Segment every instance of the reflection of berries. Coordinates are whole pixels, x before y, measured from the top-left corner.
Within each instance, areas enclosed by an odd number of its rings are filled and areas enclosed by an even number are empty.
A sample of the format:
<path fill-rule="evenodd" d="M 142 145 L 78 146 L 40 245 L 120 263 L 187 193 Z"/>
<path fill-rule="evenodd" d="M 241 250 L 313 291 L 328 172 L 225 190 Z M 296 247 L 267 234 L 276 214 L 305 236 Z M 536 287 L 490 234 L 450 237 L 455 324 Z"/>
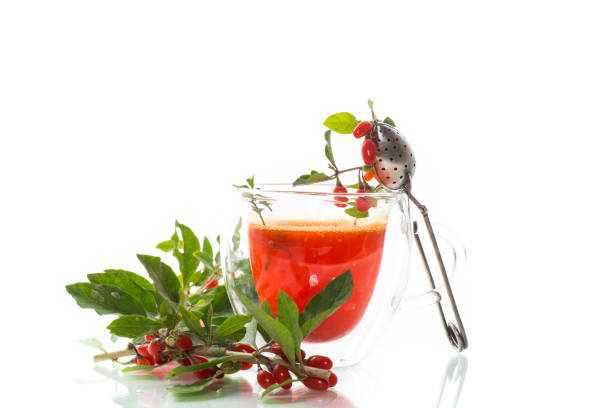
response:
<path fill-rule="evenodd" d="M 232 349 L 233 351 L 247 353 L 252 353 L 256 351 L 254 348 L 247 344 L 241 343 L 237 343 L 239 344 L 234 345 Z M 246 370 L 250 369 L 253 365 L 252 363 L 246 362 L 242 362 L 241 370 Z"/>
<path fill-rule="evenodd" d="M 261 370 L 260 369 L 257 375 L 257 380 L 259 384 L 262 388 L 266 389 L 275 383 L 275 380 L 272 374 L 267 371 Z"/>
<path fill-rule="evenodd" d="M 302 381 L 305 386 L 311 389 L 316 390 L 323 391 L 328 389 L 329 387 L 329 383 L 325 380 L 321 378 L 315 377 L 308 377 Z"/>
<path fill-rule="evenodd" d="M 371 122 L 367 121 L 362 121 L 354 128 L 353 133 L 354 137 L 356 138 L 360 138 L 370 133 L 372 126 Z"/>
<path fill-rule="evenodd" d="M 276 383 L 280 384 L 286 381 L 291 379 L 291 377 L 287 368 L 281 365 L 276 365 L 274 368 L 272 373 L 276 382 Z M 293 383 L 289 383 L 282 386 L 283 389 L 290 389 Z"/>
<path fill-rule="evenodd" d="M 207 379 L 213 376 L 216 371 L 216 367 L 210 367 L 202 370 L 196 371 L 195 370 L 194 375 L 199 379 Z M 200 361 L 196 364 L 202 364 L 200 363 L 208 362 L 208 359 L 202 356 L 197 355 L 193 355 L 194 358 Z"/>
<path fill-rule="evenodd" d="M 308 366 L 322 369 L 326 370 L 330 370 L 332 368 L 333 364 L 332 360 L 329 358 L 325 356 L 319 355 L 314 355 L 306 359 L 304 363 Z"/>
<path fill-rule="evenodd" d="M 176 344 L 176 346 L 182 350 L 188 350 L 192 348 L 192 341 L 189 336 L 183 334 L 177 339 Z"/>
<path fill-rule="evenodd" d="M 335 205 L 341 208 L 346 207 L 346 204 L 343 204 L 349 200 L 349 198 L 347 197 L 341 196 L 337 196 L 333 198 L 337 201 L 338 201 Z M 336 193 L 346 193 L 348 192 L 346 188 L 341 185 L 339 185 L 334 188 L 333 192 Z"/>
<path fill-rule="evenodd" d="M 330 388 L 333 387 L 337 384 L 338 380 L 336 375 L 334 374 L 336 373 L 331 372 L 328 380 L 328 384 Z"/>
<path fill-rule="evenodd" d="M 375 144 L 372 140 L 368 139 L 363 141 L 362 146 L 362 156 L 363 160 L 366 165 L 370 165 L 374 163 L 376 159 L 376 146 Z"/>
<path fill-rule="evenodd" d="M 367 212 L 371 206 L 370 202 L 364 197 L 360 197 L 355 200 L 356 205 L 356 209 L 361 212 Z"/>

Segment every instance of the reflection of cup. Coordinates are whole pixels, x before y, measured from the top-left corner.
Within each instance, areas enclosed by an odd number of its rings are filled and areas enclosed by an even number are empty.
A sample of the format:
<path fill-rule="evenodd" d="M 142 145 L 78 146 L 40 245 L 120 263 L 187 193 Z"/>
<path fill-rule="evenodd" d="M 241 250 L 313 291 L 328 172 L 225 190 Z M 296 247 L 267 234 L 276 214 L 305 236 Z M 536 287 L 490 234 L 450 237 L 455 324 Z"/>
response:
<path fill-rule="evenodd" d="M 295 188 L 285 185 L 266 185 L 261 189 L 241 190 L 238 208 L 221 245 L 226 283 L 232 304 L 237 313 L 247 313 L 233 292 L 237 287 L 256 304 L 266 299 L 275 313 L 277 291 L 282 290 L 293 298 L 301 311 L 309 300 L 326 286 L 331 280 L 350 268 L 354 286 L 351 298 L 307 338 L 306 352 L 330 355 L 340 366 L 358 362 L 390 323 L 391 318 L 403 299 L 408 281 L 411 249 L 410 240 L 412 226 L 407 197 L 402 193 L 387 193 L 343 194 L 331 193 L 332 186 L 314 186 Z M 366 218 L 356 218 L 346 213 L 358 199 L 366 199 L 371 206 Z"/>

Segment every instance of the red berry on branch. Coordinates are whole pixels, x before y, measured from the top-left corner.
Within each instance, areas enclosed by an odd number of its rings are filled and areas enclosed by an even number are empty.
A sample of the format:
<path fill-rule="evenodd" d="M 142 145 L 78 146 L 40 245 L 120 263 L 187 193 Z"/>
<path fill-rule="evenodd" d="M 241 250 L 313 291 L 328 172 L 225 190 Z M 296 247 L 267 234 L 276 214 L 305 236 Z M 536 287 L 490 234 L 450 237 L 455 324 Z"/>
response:
<path fill-rule="evenodd" d="M 146 334 L 145 336 L 145 340 L 148 342 L 150 342 L 153 338 L 153 336 L 149 334 Z"/>
<path fill-rule="evenodd" d="M 159 338 L 152 340 L 150 344 L 148 345 L 148 349 L 149 355 L 154 357 L 158 354 L 162 352 L 166 347 L 164 343 L 162 342 L 160 338 Z"/>
<path fill-rule="evenodd" d="M 216 278 L 212 278 L 210 277 L 205 280 L 204 286 L 206 290 L 209 290 L 213 288 L 218 286 L 218 281 Z"/>
<path fill-rule="evenodd" d="M 276 383 L 280 384 L 287 380 L 291 379 L 291 375 L 289 374 L 289 370 L 285 367 L 281 365 L 276 365 L 274 368 L 272 373 L 276 382 Z M 293 383 L 289 383 L 282 386 L 283 389 L 290 389 Z"/>
<path fill-rule="evenodd" d="M 191 360 L 187 357 L 185 357 L 181 360 L 181 364 L 184 366 L 188 366 L 192 365 L 192 364 Z"/>
<path fill-rule="evenodd" d="M 375 162 L 376 158 L 376 149 L 377 151 L 376 145 L 372 140 L 368 139 L 363 141 L 362 146 L 362 156 L 363 160 L 366 165 L 371 165 Z"/>
<path fill-rule="evenodd" d="M 176 344 L 176 346 L 182 350 L 187 350 L 191 349 L 193 344 L 192 341 L 188 335 L 183 334 L 177 339 Z"/>
<path fill-rule="evenodd" d="M 332 368 L 333 364 L 332 360 L 329 358 L 325 356 L 319 355 L 314 355 L 309 357 L 309 358 L 305 360 L 305 365 L 326 370 L 330 370 Z"/>
<path fill-rule="evenodd" d="M 154 356 L 155 362 L 155 364 L 160 365 L 165 363 L 168 362 L 168 356 L 167 352 L 160 352 Z"/>
<path fill-rule="evenodd" d="M 196 371 L 195 370 L 194 375 L 199 379 L 207 379 L 213 376 L 216 371 L 216 367 L 210 367 L 202 370 Z M 193 355 L 193 357 L 200 361 L 196 364 L 202 364 L 200 363 L 208 362 L 208 359 L 202 356 L 198 355 Z"/>
<path fill-rule="evenodd" d="M 242 343 L 238 343 L 232 347 L 232 350 L 238 352 L 248 353 L 252 353 L 256 351 L 253 347 L 247 344 Z M 241 370 L 246 370 L 250 369 L 253 365 L 252 363 L 246 362 L 242 362 Z"/>
<path fill-rule="evenodd" d="M 362 121 L 354 128 L 353 133 L 354 137 L 356 138 L 360 138 L 370 133 L 372 126 L 371 122 L 367 121 Z"/>
<path fill-rule="evenodd" d="M 321 378 L 315 377 L 308 377 L 302 381 L 305 386 L 311 389 L 316 390 L 323 391 L 328 389 L 329 387 L 329 383 L 325 380 Z"/>
<path fill-rule="evenodd" d="M 328 384 L 330 388 L 335 386 L 337 384 L 338 380 L 336 375 L 334 374 L 336 373 L 331 372 L 329 377 L 328 380 Z"/>
<path fill-rule="evenodd" d="M 360 197 L 355 200 L 356 205 L 356 209 L 361 212 L 367 212 L 371 206 L 370 202 L 364 197 Z"/>
<path fill-rule="evenodd" d="M 266 389 L 275 383 L 275 380 L 272 374 L 267 371 L 261 370 L 260 370 L 257 375 L 257 380 L 259 384 L 262 388 Z"/>
<path fill-rule="evenodd" d="M 152 357 L 148 351 L 148 347 L 149 345 L 145 343 L 143 343 L 137 347 L 137 353 L 143 357 Z"/>
<path fill-rule="evenodd" d="M 147 358 L 143 357 L 136 359 L 136 364 L 140 366 L 145 366 L 152 365 Z"/>
<path fill-rule="evenodd" d="M 288 359 L 282 350 L 280 346 L 276 343 L 273 343 L 271 347 L 270 351 L 275 354 L 278 355 L 286 361 L 288 361 Z M 306 354 L 304 350 L 300 349 L 302 360 L 305 358 Z"/>

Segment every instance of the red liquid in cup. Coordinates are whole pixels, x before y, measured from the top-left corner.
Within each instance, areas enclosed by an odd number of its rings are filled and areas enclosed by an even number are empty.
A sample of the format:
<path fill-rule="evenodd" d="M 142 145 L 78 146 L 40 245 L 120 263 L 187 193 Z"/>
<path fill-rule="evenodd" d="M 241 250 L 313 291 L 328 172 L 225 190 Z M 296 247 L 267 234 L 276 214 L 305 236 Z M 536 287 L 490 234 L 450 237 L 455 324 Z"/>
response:
<path fill-rule="evenodd" d="M 256 223 L 250 223 L 249 230 L 250 258 L 256 290 L 261 301 L 267 300 L 276 315 L 276 298 L 278 291 L 282 290 L 294 299 L 301 312 L 311 298 L 322 290 L 333 279 L 350 268 L 354 284 L 352 295 L 339 309 L 310 334 L 306 340 L 312 342 L 322 342 L 341 338 L 352 330 L 360 321 L 367 307 L 375 286 L 382 256 L 386 226 L 386 220 L 378 222 L 371 221 L 354 226 L 352 221 L 334 221 L 324 222 L 302 221 L 268 221 L 266 226 Z"/>

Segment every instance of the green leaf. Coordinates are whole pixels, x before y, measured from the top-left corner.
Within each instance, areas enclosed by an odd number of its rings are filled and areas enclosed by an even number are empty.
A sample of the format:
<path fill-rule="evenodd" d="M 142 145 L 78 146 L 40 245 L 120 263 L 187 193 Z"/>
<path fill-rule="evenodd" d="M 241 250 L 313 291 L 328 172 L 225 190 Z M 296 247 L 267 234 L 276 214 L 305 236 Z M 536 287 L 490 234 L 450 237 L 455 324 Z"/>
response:
<path fill-rule="evenodd" d="M 258 325 L 262 326 L 265 330 L 279 345 L 287 357 L 290 363 L 293 365 L 295 360 L 295 346 L 293 338 L 288 328 L 272 317 L 260 307 L 254 306 L 246 295 L 236 288 L 235 293 L 252 316 L 258 321 Z"/>
<path fill-rule="evenodd" d="M 138 259 L 142 263 L 153 282 L 155 287 L 160 294 L 169 300 L 175 303 L 180 303 L 180 284 L 175 274 L 169 266 L 163 263 L 159 257 L 157 257 L 146 255 L 137 255 Z"/>
<path fill-rule="evenodd" d="M 142 316 L 134 315 L 124 315 L 111 322 L 107 327 L 113 334 L 122 337 L 133 338 L 145 335 L 158 330 L 163 327 L 160 322 Z"/>
<path fill-rule="evenodd" d="M 240 217 L 236 225 L 232 238 L 233 250 L 234 252 L 238 250 L 240 246 L 240 230 L 242 226 L 242 220 Z"/>
<path fill-rule="evenodd" d="M 192 275 L 196 270 L 199 265 L 199 260 L 192 255 L 195 253 L 200 252 L 200 244 L 198 239 L 190 228 L 176 221 L 175 226 L 180 230 L 184 247 L 183 252 L 175 250 L 174 255 L 178 260 L 184 287 L 188 287 Z"/>
<path fill-rule="evenodd" d="M 151 365 L 146 366 L 140 365 L 133 365 L 135 366 L 130 366 L 126 367 L 121 371 L 124 373 L 128 373 L 142 371 L 151 371 L 159 366 Z"/>
<path fill-rule="evenodd" d="M 242 329 L 252 320 L 252 316 L 244 315 L 233 315 L 235 316 L 228 317 L 218 328 L 215 334 L 215 338 L 221 338 L 225 337 Z"/>
<path fill-rule="evenodd" d="M 260 399 L 263 399 L 266 395 L 275 390 L 287 384 L 300 381 L 300 379 L 295 379 L 291 378 L 279 384 L 273 384 L 262 392 Z"/>
<path fill-rule="evenodd" d="M 189 366 L 178 366 L 168 373 L 168 378 L 175 377 L 179 375 L 202 370 L 208 368 L 221 364 L 227 361 L 237 360 L 242 360 L 249 359 L 249 357 L 244 357 L 240 355 L 230 355 L 217 358 L 212 358 L 207 362 L 202 363 Z"/>
<path fill-rule="evenodd" d="M 108 353 L 107 352 L 103 345 L 101 341 L 95 338 L 88 338 L 84 339 L 74 340 L 76 342 L 86 345 L 90 346 L 104 353 Z"/>
<path fill-rule="evenodd" d="M 212 259 L 214 257 L 214 253 L 212 245 L 208 238 L 205 236 L 203 240 L 203 252 L 204 252 L 209 255 L 209 257 Z"/>
<path fill-rule="evenodd" d="M 212 304 L 216 315 L 221 316 L 230 316 L 234 314 L 226 289 L 224 285 L 219 285 L 214 288 L 207 291 L 207 293 L 215 295 Z"/>
<path fill-rule="evenodd" d="M 161 242 L 156 246 L 156 248 L 168 253 L 172 251 L 174 247 L 172 240 L 169 240 Z"/>
<path fill-rule="evenodd" d="M 261 304 L 261 309 L 274 319 L 275 317 L 272 312 L 271 308 L 267 300 L 264 300 Z M 271 337 L 260 324 L 256 327 L 258 331 L 262 336 L 267 343 L 271 340 Z"/>
<path fill-rule="evenodd" d="M 323 290 L 316 295 L 309 301 L 304 310 L 299 317 L 304 339 L 328 317 L 341 307 L 343 303 L 351 297 L 353 286 L 351 271 L 347 271 L 330 281 Z"/>
<path fill-rule="evenodd" d="M 316 171 L 317 170 L 312 170 L 310 174 L 304 174 L 299 177 L 293 182 L 293 186 L 313 184 L 319 182 L 328 180 L 332 178 L 332 177 L 320 172 Z"/>
<path fill-rule="evenodd" d="M 324 137 L 326 142 L 325 149 L 325 155 L 327 158 L 332 168 L 333 169 L 337 170 L 337 166 L 334 158 L 331 143 L 331 131 L 329 130 L 325 132 Z"/>
<path fill-rule="evenodd" d="M 359 122 L 352 113 L 345 112 L 341 112 L 330 116 L 325 120 L 323 124 L 328 128 L 338 133 L 343 134 L 351 134 Z"/>
<path fill-rule="evenodd" d="M 200 322 L 200 318 L 193 313 L 194 312 L 189 311 L 183 307 L 181 307 L 180 310 L 181 317 L 183 321 L 189 330 L 195 334 L 203 340 L 206 338 L 206 333 Z"/>
<path fill-rule="evenodd" d="M 130 276 L 134 274 L 137 278 L 144 279 L 134 273 L 121 270 L 108 270 L 104 273 L 95 273 L 87 275 L 89 282 L 96 284 L 104 284 L 117 287 L 131 295 L 144 306 L 146 311 L 152 314 L 157 314 L 157 305 L 153 294 L 136 283 L 138 279 L 134 279 Z"/>
<path fill-rule="evenodd" d="M 396 127 L 395 123 L 391 118 L 387 116 L 383 121 L 384 123 L 389 125 L 393 127 Z"/>
<path fill-rule="evenodd" d="M 300 344 L 303 341 L 301 328 L 299 322 L 299 311 L 297 306 L 291 297 L 281 290 L 278 294 L 277 299 L 277 312 L 279 320 L 284 326 L 288 328 L 293 337 L 295 348 L 296 357 L 297 357 L 301 360 Z"/>
<path fill-rule="evenodd" d="M 110 314 L 137 314 L 145 316 L 147 312 L 139 301 L 129 294 L 117 287 L 103 284 L 83 283 L 74 283 L 76 284 L 67 285 L 66 289 L 70 295 L 74 298 L 80 307 L 94 309 L 99 315 Z"/>
<path fill-rule="evenodd" d="M 206 269 L 212 270 L 214 269 L 213 260 L 211 256 L 206 252 L 204 252 L 200 251 L 193 254 L 194 257 L 201 262 L 202 262 Z"/>
<path fill-rule="evenodd" d="M 246 180 L 251 189 L 255 188 L 254 187 L 254 174 L 251 178 L 247 178 Z"/>
<path fill-rule="evenodd" d="M 357 218 L 365 218 L 369 216 L 369 214 L 366 210 L 366 212 L 362 212 L 358 210 L 355 208 L 347 208 L 344 212 L 350 216 Z"/>
<path fill-rule="evenodd" d="M 245 335 L 243 339 L 241 339 L 241 342 L 254 346 L 256 346 L 256 342 L 257 328 L 258 327 L 257 320 L 253 318 L 249 324 L 246 327 Z"/>

